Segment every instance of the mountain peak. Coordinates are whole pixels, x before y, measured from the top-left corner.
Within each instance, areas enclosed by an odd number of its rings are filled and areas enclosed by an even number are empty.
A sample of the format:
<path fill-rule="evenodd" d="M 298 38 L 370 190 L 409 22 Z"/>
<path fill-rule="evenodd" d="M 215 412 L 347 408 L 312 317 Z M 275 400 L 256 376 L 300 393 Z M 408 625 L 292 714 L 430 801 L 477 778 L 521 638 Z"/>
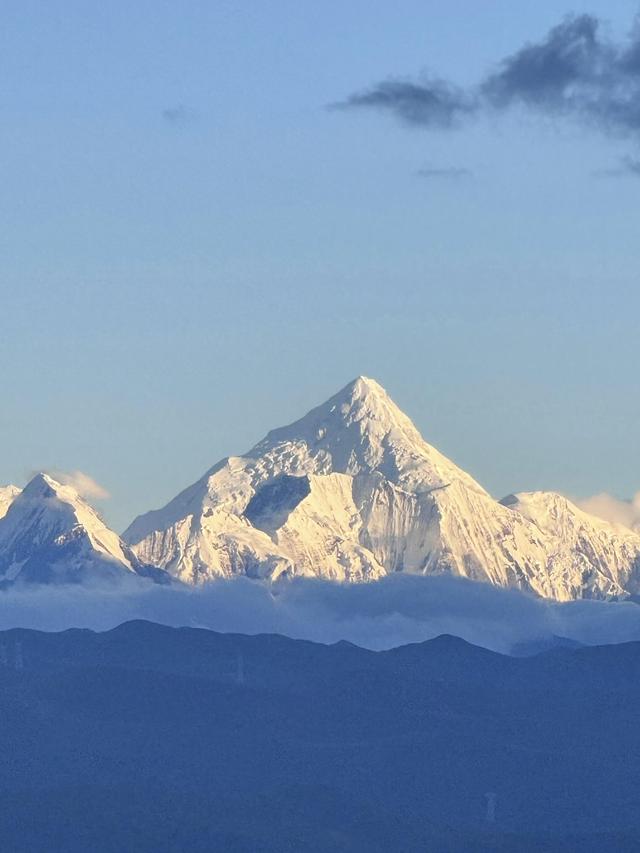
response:
<path fill-rule="evenodd" d="M 532 491 L 513 494 L 501 500 L 502 504 L 532 520 L 545 529 L 554 531 L 559 535 L 568 535 L 568 524 L 575 528 L 579 526 L 588 527 L 595 531 L 605 532 L 607 536 L 615 535 L 625 538 L 629 538 L 640 543 L 640 538 L 637 531 L 619 524 L 614 524 L 591 514 L 578 506 L 562 494 L 550 491 Z"/>
<path fill-rule="evenodd" d="M 460 481 L 475 492 L 486 493 L 472 478 L 425 441 L 412 421 L 396 404 L 377 381 L 360 375 L 326 401 L 295 422 L 272 431 L 243 458 L 263 460 L 258 467 L 283 468 L 284 472 L 295 475 L 310 473 L 339 473 L 351 476 L 375 473 L 382 475 L 394 484 L 410 491 L 427 491 Z"/>
<path fill-rule="evenodd" d="M 434 521 L 437 514 L 428 495 L 435 491 L 458 487 L 488 498 L 486 492 L 467 474 L 424 441 L 416 427 L 375 380 L 361 375 L 295 422 L 272 431 L 245 454 L 223 459 L 163 508 L 138 517 L 123 534 L 124 540 L 137 549 L 138 558 L 163 568 L 171 564 L 176 575 L 192 582 L 215 573 L 225 575 L 247 570 L 271 572 L 285 564 L 303 572 L 303 561 L 328 559 L 330 576 L 340 578 L 381 570 L 379 561 L 358 540 L 359 513 L 375 515 L 377 506 L 405 506 L 409 514 L 425 512 Z M 270 524 L 276 517 L 282 527 L 295 508 L 305 503 L 298 515 L 306 517 L 322 544 L 313 559 L 311 546 L 301 555 L 292 543 L 290 551 L 254 523 L 257 505 L 262 519 L 265 507 L 271 510 Z M 346 542 L 344 550 L 326 550 L 328 540 Z M 331 527 L 342 532 L 332 538 L 328 532 Z M 310 478 L 313 482 L 295 482 L 295 478 Z M 401 559 L 392 557 L 394 567 Z"/>
<path fill-rule="evenodd" d="M 422 444 L 423 440 L 412 422 L 398 407 L 379 383 L 365 376 L 358 376 L 325 402 L 315 407 L 303 417 L 289 425 L 270 431 L 266 438 L 250 451 L 249 456 L 260 455 L 269 447 L 288 442 L 304 442 L 311 448 L 333 447 L 338 443 L 341 451 L 362 451 L 363 443 L 379 445 L 391 435 L 403 436 L 405 442 L 412 444 Z"/>
<path fill-rule="evenodd" d="M 336 394 L 331 397 L 329 402 L 341 398 L 352 403 L 377 400 L 382 401 L 395 406 L 384 387 L 375 380 L 365 376 L 360 375 L 350 382 Z"/>
<path fill-rule="evenodd" d="M 389 397 L 385 389 L 375 380 L 366 376 L 360 375 L 346 385 L 342 392 L 349 392 L 353 398 L 362 398 L 369 395 L 372 395 L 389 399 Z"/>
<path fill-rule="evenodd" d="M 26 498 L 32 498 L 53 497 L 57 495 L 60 490 L 64 488 L 61 484 L 49 475 L 43 472 L 37 472 L 27 484 L 22 491 L 22 495 Z"/>
<path fill-rule="evenodd" d="M 352 420 L 378 422 L 378 427 L 376 431 L 389 430 L 399 427 L 404 430 L 408 429 L 417 437 L 417 430 L 411 421 L 392 399 L 382 385 L 370 378 L 363 376 L 359 376 L 334 395 L 325 403 L 313 410 L 319 412 L 328 409 L 332 412 L 337 411 L 346 422 Z"/>
<path fill-rule="evenodd" d="M 7 583 L 16 580 L 37 581 L 75 582 L 83 577 L 121 578 L 123 572 L 129 573 L 136 572 L 140 566 L 138 561 L 116 534 L 107 527 L 97 513 L 77 492 L 71 485 L 61 483 L 49 474 L 39 471 L 12 500 L 0 522 L 0 582 Z"/>

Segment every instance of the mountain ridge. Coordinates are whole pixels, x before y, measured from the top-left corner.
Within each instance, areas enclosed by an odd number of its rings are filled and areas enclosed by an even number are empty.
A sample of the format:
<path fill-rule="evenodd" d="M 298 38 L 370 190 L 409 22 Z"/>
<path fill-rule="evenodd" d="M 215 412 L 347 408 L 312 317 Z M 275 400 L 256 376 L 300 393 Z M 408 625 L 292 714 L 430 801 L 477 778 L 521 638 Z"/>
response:
<path fill-rule="evenodd" d="M 637 706 L 640 699 L 639 643 L 552 652 L 523 659 L 499 655 L 447 636 L 377 654 L 346 644 L 329 646 L 271 635 L 245 636 L 138 621 L 107 631 L 37 632 L 25 629 L 0 632 L 0 743 L 1 833 L 4 849 L 17 853 L 56 850 L 75 853 L 133 850 L 143 853 L 232 851 L 236 853 L 297 853 L 419 851 L 446 853 L 536 851 L 587 853 L 636 851 L 640 840 Z M 488 813 L 486 793 L 491 791 L 494 808 Z"/>
<path fill-rule="evenodd" d="M 549 524 L 542 505 L 559 501 L 551 493 L 535 507 L 522 508 L 494 500 L 482 486 L 423 439 L 416 427 L 375 380 L 360 376 L 327 400 L 290 425 L 274 429 L 244 455 L 224 458 L 161 509 L 137 517 L 122 536 L 138 556 L 190 584 L 241 574 L 273 580 L 283 575 L 303 574 L 343 581 L 375 580 L 390 572 L 450 573 L 559 599 L 620 597 L 635 591 L 640 570 L 640 535 L 625 535 L 595 518 L 587 524 L 576 506 L 564 504 L 565 528 L 581 532 L 564 538 Z"/>

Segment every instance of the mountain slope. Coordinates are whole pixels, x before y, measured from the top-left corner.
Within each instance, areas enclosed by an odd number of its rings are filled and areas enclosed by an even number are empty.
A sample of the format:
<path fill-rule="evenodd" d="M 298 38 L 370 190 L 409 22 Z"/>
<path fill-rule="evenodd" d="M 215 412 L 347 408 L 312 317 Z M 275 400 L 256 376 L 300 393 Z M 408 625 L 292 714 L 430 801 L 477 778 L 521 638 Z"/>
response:
<path fill-rule="evenodd" d="M 0 486 L 0 518 L 4 517 L 11 503 L 20 492 L 19 488 L 11 484 L 4 486 Z"/>
<path fill-rule="evenodd" d="M 137 573 L 153 575 L 153 570 L 148 570 L 118 536 L 105 525 L 94 510 L 83 500 L 71 486 L 61 484 L 46 474 L 38 474 L 14 497 L 4 517 L 0 519 L 0 581 L 4 586 L 10 583 L 79 582 L 94 579 L 113 580 Z"/>
<path fill-rule="evenodd" d="M 272 431 L 244 456 L 224 459 L 162 509 L 137 518 L 123 536 L 141 560 L 160 566 L 189 584 L 237 574 L 274 578 L 284 574 L 301 574 L 348 581 L 378 578 L 389 572 L 450 573 L 505 586 L 512 586 L 562 600 L 620 595 L 639 565 L 640 537 L 623 542 L 614 528 L 602 532 L 610 557 L 606 562 L 583 549 L 583 537 L 560 543 L 558 532 L 515 508 L 495 501 L 476 481 L 424 441 L 416 428 L 375 381 L 360 377 L 294 424 Z"/>

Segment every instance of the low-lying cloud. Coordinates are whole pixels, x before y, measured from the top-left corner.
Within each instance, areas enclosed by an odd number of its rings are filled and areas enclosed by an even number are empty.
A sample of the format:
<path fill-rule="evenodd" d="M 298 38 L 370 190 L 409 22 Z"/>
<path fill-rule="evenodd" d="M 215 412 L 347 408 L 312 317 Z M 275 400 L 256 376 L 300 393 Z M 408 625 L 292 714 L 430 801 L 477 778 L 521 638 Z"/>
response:
<path fill-rule="evenodd" d="M 541 40 L 529 43 L 496 63 L 495 69 L 467 89 L 455 86 L 452 82 L 432 77 L 410 80 L 387 79 L 374 84 L 366 90 L 354 93 L 331 107 L 343 109 L 372 109 L 387 112 L 406 125 L 417 128 L 451 130 L 477 115 L 508 111 L 517 106 L 553 118 L 577 121 L 609 134 L 640 136 L 640 22 L 636 24 L 625 41 L 615 41 L 606 35 L 602 21 L 590 14 L 567 17 Z"/>
<path fill-rule="evenodd" d="M 640 640 L 640 606 L 630 602 L 605 602 L 585 601 L 562 604 L 547 602 L 513 591 L 456 578 L 395 575 L 374 583 L 346 585 L 310 579 L 300 579 L 271 586 L 245 578 L 217 581 L 201 588 L 163 587 L 137 581 L 110 588 L 65 587 L 13 588 L 0 594 L 0 628 L 25 627 L 58 631 L 74 626 L 104 631 L 130 619 L 145 619 L 173 626 L 197 626 L 224 632 L 273 633 L 325 643 L 347 640 L 370 649 L 382 649 L 422 641 L 447 633 L 500 652 L 508 652 L 518 645 L 546 642 L 560 635 L 588 645 Z"/>

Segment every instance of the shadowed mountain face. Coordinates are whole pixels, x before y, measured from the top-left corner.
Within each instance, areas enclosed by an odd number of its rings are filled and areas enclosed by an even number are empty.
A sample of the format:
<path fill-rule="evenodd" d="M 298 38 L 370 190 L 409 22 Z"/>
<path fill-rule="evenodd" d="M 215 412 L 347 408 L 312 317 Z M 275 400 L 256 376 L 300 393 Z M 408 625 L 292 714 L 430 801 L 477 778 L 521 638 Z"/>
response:
<path fill-rule="evenodd" d="M 636 723 L 640 696 L 640 644 L 581 649 L 562 648 L 531 658 L 506 658 L 449 637 L 377 654 L 343 643 L 330 647 L 273 636 L 226 635 L 136 622 L 100 635 L 78 629 L 54 635 L 17 629 L 0 634 L 0 798 L 0 836 L 3 848 L 18 853 L 60 850 L 70 853 L 209 851 L 381 851 L 632 851 L 640 846 L 640 729 Z"/>

